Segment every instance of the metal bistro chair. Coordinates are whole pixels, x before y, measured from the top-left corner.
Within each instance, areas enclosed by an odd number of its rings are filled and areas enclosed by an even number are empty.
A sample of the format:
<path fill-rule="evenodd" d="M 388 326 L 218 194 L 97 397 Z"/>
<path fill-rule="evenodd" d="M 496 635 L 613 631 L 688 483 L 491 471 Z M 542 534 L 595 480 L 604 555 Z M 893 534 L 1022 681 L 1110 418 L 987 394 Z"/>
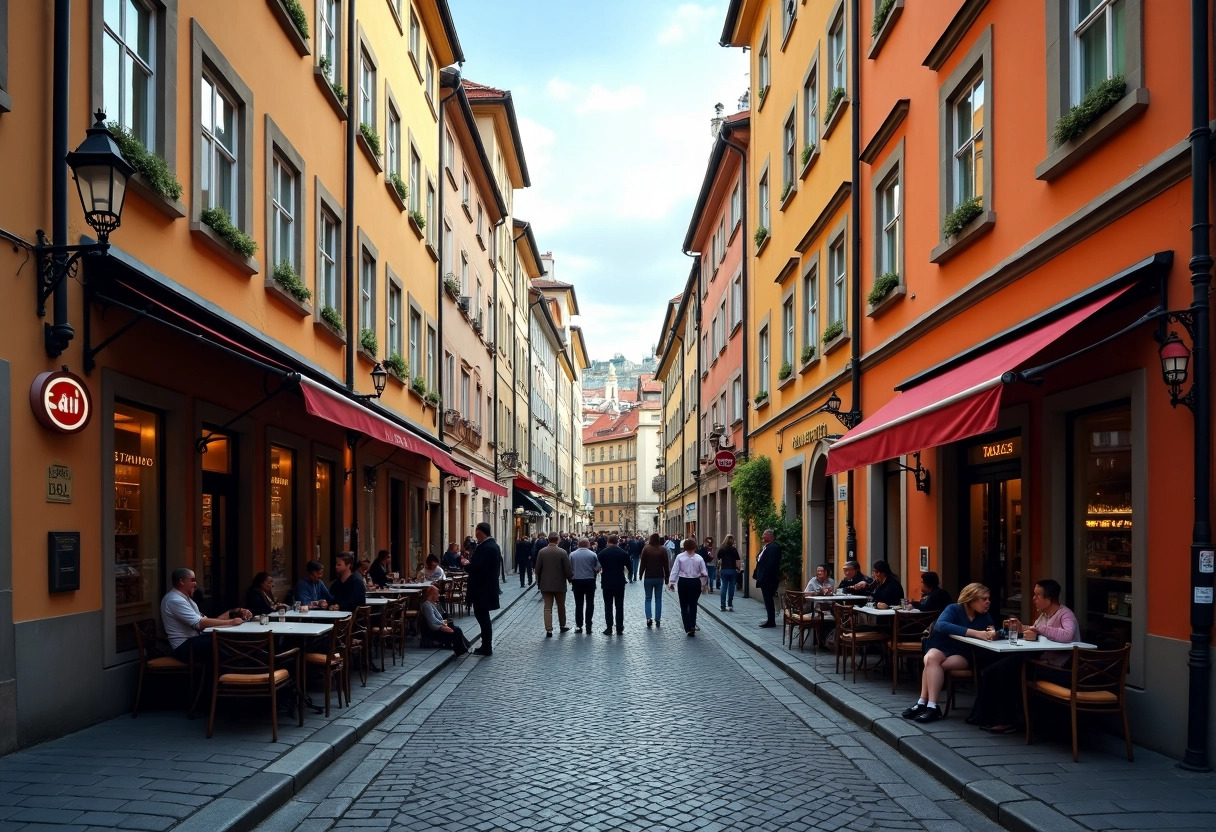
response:
<path fill-rule="evenodd" d="M 147 618 L 134 622 L 134 629 L 139 658 L 139 673 L 132 715 L 133 719 L 138 715 L 145 677 L 184 677 L 187 681 L 188 712 L 192 715 L 197 698 L 194 687 L 193 653 L 188 662 L 183 662 L 173 657 L 167 640 L 157 635 L 155 619 Z"/>
<path fill-rule="evenodd" d="M 812 629 L 812 620 L 814 616 L 813 607 L 801 592 L 794 590 L 787 590 L 784 594 L 783 629 L 783 643 L 786 639 L 785 632 L 789 631 L 788 644 L 792 648 L 795 631 L 798 631 L 800 652 L 803 650 L 807 633 Z"/>
<path fill-rule="evenodd" d="M 350 662 L 351 667 L 357 664 L 362 686 L 366 687 L 370 657 L 370 640 L 372 627 L 371 610 L 370 606 L 364 605 L 356 608 L 352 616 L 352 629 L 349 642 Z M 346 698 L 350 699 L 349 683 Z"/>
<path fill-rule="evenodd" d="M 1067 705 L 1070 711 L 1072 752 L 1074 762 L 1079 762 L 1077 724 L 1079 712 L 1118 714 L 1121 718 L 1128 760 L 1133 763 L 1133 753 L 1126 705 L 1125 684 L 1130 654 L 1130 643 L 1115 651 L 1073 648 L 1069 686 L 1029 677 L 1029 671 L 1033 668 L 1062 672 L 1063 669 L 1040 660 L 1026 660 L 1022 667 L 1022 686 L 1027 745 L 1031 744 L 1032 734 L 1029 703 L 1032 695 L 1057 704 Z"/>
<path fill-rule="evenodd" d="M 302 681 L 298 647 L 275 654 L 273 633 L 227 633 L 212 631 L 212 698 L 206 738 L 212 738 L 217 703 L 220 697 L 237 698 L 265 697 L 269 699 L 269 711 L 272 728 L 272 741 L 277 742 L 277 701 L 280 690 L 291 689 L 299 726 L 303 727 L 303 708 L 300 699 Z M 284 665 L 294 665 L 295 677 Z"/>
<path fill-rule="evenodd" d="M 343 696 L 346 695 L 346 707 L 350 705 L 348 680 L 350 635 L 353 622 L 353 614 L 335 623 L 330 632 L 327 651 L 323 653 L 309 652 L 304 653 L 305 670 L 312 668 L 322 673 L 325 690 L 325 716 L 329 718 L 331 694 L 335 680 L 338 686 L 338 707 L 343 707 Z"/>
<path fill-rule="evenodd" d="M 874 631 L 859 631 L 856 622 L 856 612 L 853 607 L 845 604 L 833 603 L 833 613 L 836 623 L 836 668 L 839 673 L 841 656 L 847 653 L 849 657 L 847 661 L 853 665 L 853 682 L 856 683 L 856 656 L 858 648 L 862 647 L 863 663 L 865 659 L 865 647 L 872 644 L 881 645 L 887 639 L 883 633 Z M 869 669 L 867 665 L 864 670 L 867 679 Z M 844 671 L 848 671 L 848 664 L 845 664 Z"/>
<path fill-rule="evenodd" d="M 923 641 L 929 634 L 940 613 L 923 613 L 915 611 L 895 611 L 891 642 L 889 646 L 892 670 L 892 693 L 896 693 L 899 670 L 899 659 L 903 657 L 914 658 L 918 663 L 923 657 Z"/>
<path fill-rule="evenodd" d="M 397 662 L 397 650 L 403 637 L 404 625 L 403 615 L 404 605 L 403 599 L 398 598 L 389 601 L 385 606 L 381 614 L 379 625 L 372 628 L 373 637 L 376 641 L 378 646 L 381 669 L 385 668 L 384 655 L 386 645 L 388 646 L 395 666 Z"/>

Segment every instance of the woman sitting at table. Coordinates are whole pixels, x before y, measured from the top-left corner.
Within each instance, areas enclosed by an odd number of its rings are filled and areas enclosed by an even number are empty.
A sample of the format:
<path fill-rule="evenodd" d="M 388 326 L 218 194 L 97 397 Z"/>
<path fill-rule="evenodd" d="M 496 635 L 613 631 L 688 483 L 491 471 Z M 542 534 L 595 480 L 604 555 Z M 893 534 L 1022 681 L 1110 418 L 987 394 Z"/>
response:
<path fill-rule="evenodd" d="M 274 600 L 273 594 L 274 584 L 269 574 L 263 571 L 255 575 L 246 593 L 245 606 L 255 616 L 274 613 L 282 609 L 286 609 L 286 605 L 278 603 Z"/>
<path fill-rule="evenodd" d="M 811 578 L 804 589 L 804 593 L 812 593 L 820 595 L 830 595 L 834 590 L 835 586 L 833 581 L 829 575 L 826 564 L 821 564 L 815 568 L 815 573 Z"/>
<path fill-rule="evenodd" d="M 370 568 L 368 574 L 373 584 L 378 588 L 383 588 L 390 583 L 388 574 L 391 558 L 391 554 L 389 550 L 383 549 L 378 551 L 375 562 Z"/>
<path fill-rule="evenodd" d="M 429 554 L 426 560 L 426 566 L 416 575 L 416 580 L 421 583 L 428 582 L 432 582 L 445 579 L 445 573 L 443 569 L 439 564 L 439 559 L 435 554 Z"/>
<path fill-rule="evenodd" d="M 953 670 L 963 670 L 969 667 L 969 649 L 967 645 L 950 637 L 956 635 L 992 641 L 996 634 L 994 624 L 988 612 L 991 601 L 988 587 L 978 583 L 970 583 L 960 593 L 958 603 L 948 606 L 939 617 L 926 643 L 920 695 L 917 703 L 902 712 L 903 717 L 925 723 L 937 721 L 941 716 L 937 703 L 943 689 L 946 672 Z"/>
<path fill-rule="evenodd" d="M 901 583 L 892 573 L 888 563 L 882 559 L 873 563 L 873 571 L 874 581 L 871 585 L 871 594 L 872 602 L 878 610 L 898 607 L 904 596 L 904 591 Z"/>
<path fill-rule="evenodd" d="M 921 597 L 919 601 L 912 602 L 912 608 L 924 612 L 942 611 L 954 601 L 948 591 L 940 587 L 940 579 L 936 572 L 927 571 L 922 573 L 921 580 Z"/>

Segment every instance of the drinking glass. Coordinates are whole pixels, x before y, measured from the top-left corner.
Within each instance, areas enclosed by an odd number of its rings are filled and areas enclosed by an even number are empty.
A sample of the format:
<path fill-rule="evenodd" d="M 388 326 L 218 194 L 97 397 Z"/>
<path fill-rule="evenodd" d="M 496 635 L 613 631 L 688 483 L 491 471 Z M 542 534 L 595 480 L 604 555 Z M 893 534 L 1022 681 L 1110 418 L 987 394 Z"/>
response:
<path fill-rule="evenodd" d="M 1007 637 L 1010 645 L 1017 645 L 1017 628 L 1011 623 L 1007 628 Z"/>
<path fill-rule="evenodd" d="M 268 625 L 269 621 L 269 617 L 268 614 L 261 614 L 259 617 L 259 623 L 264 626 Z"/>

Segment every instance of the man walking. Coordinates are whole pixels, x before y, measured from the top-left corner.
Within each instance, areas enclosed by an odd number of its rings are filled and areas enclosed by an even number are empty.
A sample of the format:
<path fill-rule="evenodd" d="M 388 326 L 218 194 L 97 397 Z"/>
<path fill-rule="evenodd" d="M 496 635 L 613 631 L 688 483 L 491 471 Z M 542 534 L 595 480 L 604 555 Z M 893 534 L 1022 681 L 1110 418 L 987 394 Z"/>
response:
<path fill-rule="evenodd" d="M 641 535 L 635 535 L 628 541 L 628 550 L 630 562 L 630 574 L 629 579 L 631 583 L 637 581 L 639 567 L 643 545 L 643 541 Z"/>
<path fill-rule="evenodd" d="M 605 613 L 606 627 L 602 634 L 611 635 L 615 619 L 615 627 L 617 635 L 624 634 L 623 613 L 625 586 L 630 569 L 630 558 L 627 552 L 618 546 L 618 535 L 608 535 L 608 547 L 598 553 L 599 564 L 602 571 L 601 584 Z"/>
<path fill-rule="evenodd" d="M 515 552 L 516 570 L 519 576 L 521 589 L 525 587 L 525 574 L 528 587 L 533 583 L 533 569 L 532 565 L 533 547 L 531 539 L 525 534 L 521 534 L 520 538 L 516 541 Z"/>
<path fill-rule="evenodd" d="M 575 633 L 582 633 L 585 626 L 587 634 L 591 633 L 594 609 L 594 596 L 596 585 L 596 575 L 601 569 L 596 553 L 591 551 L 588 539 L 582 539 L 578 548 L 571 552 L 569 556 L 573 574 L 572 587 L 575 604 Z"/>
<path fill-rule="evenodd" d="M 767 619 L 758 626 L 765 628 L 775 628 L 775 595 L 779 584 L 781 552 L 779 545 L 775 543 L 774 533 L 772 529 L 765 529 L 762 534 L 762 548 L 758 555 L 753 577 L 762 592 L 766 611 Z"/>
<path fill-rule="evenodd" d="M 559 536 L 555 532 L 550 534 L 547 545 L 540 549 L 535 558 L 535 579 L 544 601 L 544 623 L 547 637 L 552 637 L 552 608 L 556 602 L 561 632 L 568 631 L 566 618 L 565 599 L 567 586 L 573 576 L 570 557 L 558 544 Z"/>
<path fill-rule="evenodd" d="M 481 646 L 472 652 L 487 657 L 492 655 L 492 628 L 490 612 L 499 608 L 499 585 L 498 580 L 502 555 L 498 545 L 491 535 L 491 525 L 481 521 L 475 528 L 477 543 L 467 568 L 467 597 L 481 629 Z"/>

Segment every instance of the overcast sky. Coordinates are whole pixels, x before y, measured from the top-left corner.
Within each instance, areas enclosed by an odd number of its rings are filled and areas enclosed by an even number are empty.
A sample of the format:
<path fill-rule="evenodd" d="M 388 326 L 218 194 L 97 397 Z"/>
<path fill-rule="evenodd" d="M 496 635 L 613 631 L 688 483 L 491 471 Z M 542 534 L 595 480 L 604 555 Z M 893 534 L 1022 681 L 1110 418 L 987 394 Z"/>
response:
<path fill-rule="evenodd" d="M 728 0 L 688 3 L 675 0 L 614 0 L 609 4 L 574 0 L 448 0 L 467 61 L 461 71 L 466 79 L 512 91 L 533 186 L 516 193 L 515 217 L 532 222 L 540 249 L 555 253 L 555 278 L 575 285 L 587 347 L 593 359 L 605 359 L 618 352 L 639 361 L 657 341 L 667 300 L 682 292 L 692 261 L 680 252 L 712 144 L 710 125 L 714 104 L 721 102 L 730 115 L 747 87 L 747 58 L 741 51 L 718 46 Z"/>

